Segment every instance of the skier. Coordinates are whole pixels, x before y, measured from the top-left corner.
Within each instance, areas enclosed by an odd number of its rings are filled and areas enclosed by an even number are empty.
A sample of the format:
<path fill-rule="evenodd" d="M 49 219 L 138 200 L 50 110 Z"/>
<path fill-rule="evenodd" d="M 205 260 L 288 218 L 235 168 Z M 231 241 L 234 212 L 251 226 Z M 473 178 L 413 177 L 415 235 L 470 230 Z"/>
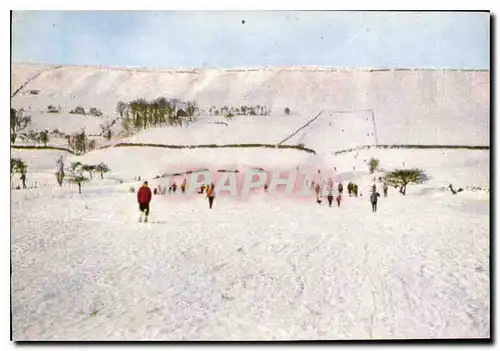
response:
<path fill-rule="evenodd" d="M 144 222 L 147 222 L 149 214 L 150 211 L 149 206 L 152 196 L 151 190 L 148 186 L 148 182 L 146 180 L 138 191 L 137 196 L 137 200 L 139 204 L 139 209 L 141 212 L 140 219 L 139 217 L 139 222 L 142 222 L 143 217 L 143 213 L 145 216 Z"/>
<path fill-rule="evenodd" d="M 327 198 L 329 207 L 332 207 L 333 198 L 334 198 L 333 194 L 333 190 L 330 188 L 329 187 L 328 194 Z"/>
<path fill-rule="evenodd" d="M 154 195 L 158 195 L 158 192 L 156 187 L 153 192 Z"/>
<path fill-rule="evenodd" d="M 384 197 L 387 197 L 388 193 L 388 187 L 386 183 L 384 183 L 383 188 Z"/>
<path fill-rule="evenodd" d="M 177 188 L 177 186 L 174 180 L 174 183 L 172 185 L 172 192 L 175 193 Z"/>
<path fill-rule="evenodd" d="M 206 194 L 207 192 L 207 197 L 209 201 L 209 208 L 212 209 L 213 203 L 215 196 L 214 188 L 215 188 L 214 184 L 212 183 L 210 187 L 207 187 Z"/>
<path fill-rule="evenodd" d="M 183 181 L 181 185 L 181 192 L 184 193 L 185 193 L 186 188 L 187 184 L 187 180 L 185 179 L 183 179 Z"/>
<path fill-rule="evenodd" d="M 353 192 L 355 197 L 358 197 L 358 185 L 355 183 L 353 183 Z"/>
<path fill-rule="evenodd" d="M 373 191 L 370 197 L 370 199 L 372 206 L 372 211 L 375 212 L 377 211 L 377 207 L 378 197 L 380 197 L 380 194 L 378 192 L 374 191 Z"/>
<path fill-rule="evenodd" d="M 342 195 L 343 191 L 343 184 L 340 182 L 339 181 L 338 190 L 340 195 Z"/>
<path fill-rule="evenodd" d="M 353 184 L 350 180 L 347 186 L 348 192 L 349 197 L 351 197 L 353 192 Z"/>

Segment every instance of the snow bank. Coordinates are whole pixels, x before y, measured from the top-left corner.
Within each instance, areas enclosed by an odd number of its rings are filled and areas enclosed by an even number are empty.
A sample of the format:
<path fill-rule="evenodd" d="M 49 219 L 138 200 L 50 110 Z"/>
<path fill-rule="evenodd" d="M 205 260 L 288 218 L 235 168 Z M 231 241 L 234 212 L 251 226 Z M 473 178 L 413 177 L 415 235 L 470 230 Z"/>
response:
<path fill-rule="evenodd" d="M 87 164 L 96 164 L 103 162 L 107 164 L 115 175 L 129 179 L 139 175 L 143 179 L 165 174 L 204 169 L 216 170 L 221 169 L 238 169 L 238 167 L 260 167 L 266 169 L 293 169 L 307 160 L 310 154 L 306 152 L 297 150 L 262 149 L 254 148 L 226 148 L 214 149 L 210 148 L 198 149 L 171 149 L 147 147 L 114 147 L 95 151 L 82 156 L 75 156 L 70 158 L 70 162 L 77 161 Z"/>

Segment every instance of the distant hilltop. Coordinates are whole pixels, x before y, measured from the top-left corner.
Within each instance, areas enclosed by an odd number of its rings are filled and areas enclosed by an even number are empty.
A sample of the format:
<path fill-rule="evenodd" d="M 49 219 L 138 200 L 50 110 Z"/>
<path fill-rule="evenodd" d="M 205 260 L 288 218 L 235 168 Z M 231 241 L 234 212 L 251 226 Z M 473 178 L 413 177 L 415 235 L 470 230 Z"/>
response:
<path fill-rule="evenodd" d="M 250 67 L 234 67 L 228 68 L 208 67 L 188 68 L 190 67 L 180 68 L 150 68 L 141 66 L 95 65 L 63 65 L 23 62 L 13 63 L 13 67 L 18 66 L 42 66 L 48 68 L 60 67 L 88 69 L 116 70 L 146 72 L 182 72 L 197 73 L 209 71 L 242 72 L 269 71 L 367 71 L 371 72 L 394 71 L 461 71 L 484 72 L 489 72 L 489 69 L 457 68 L 399 68 L 367 67 L 347 67 L 325 66 L 272 66 Z"/>

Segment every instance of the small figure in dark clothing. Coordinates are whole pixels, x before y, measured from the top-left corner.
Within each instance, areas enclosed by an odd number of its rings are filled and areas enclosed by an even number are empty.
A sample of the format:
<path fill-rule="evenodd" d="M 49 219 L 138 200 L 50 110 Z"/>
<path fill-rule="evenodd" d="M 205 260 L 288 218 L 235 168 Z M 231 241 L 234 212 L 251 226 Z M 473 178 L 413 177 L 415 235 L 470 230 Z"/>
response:
<path fill-rule="evenodd" d="M 207 191 L 207 197 L 209 201 L 209 208 L 212 209 L 213 204 L 215 196 L 215 190 L 214 192 L 215 185 L 212 183 L 210 187 L 207 187 L 206 193 Z"/>
<path fill-rule="evenodd" d="M 338 206 L 339 207 L 340 207 L 341 199 L 342 201 L 342 196 L 339 194 L 336 199 Z"/>
<path fill-rule="evenodd" d="M 353 184 L 350 180 L 347 186 L 348 192 L 348 194 L 351 198 L 353 191 Z"/>
<path fill-rule="evenodd" d="M 343 184 L 340 182 L 339 181 L 338 190 L 340 195 L 342 195 L 343 191 Z"/>
<path fill-rule="evenodd" d="M 266 184 L 265 183 L 264 188 L 265 192 L 268 192 L 268 185 Z"/>
<path fill-rule="evenodd" d="M 370 197 L 370 199 L 372 206 L 372 211 L 375 212 L 377 211 L 377 207 L 378 197 L 380 197 L 380 194 L 378 192 L 374 191 L 374 193 L 373 191 Z"/>
<path fill-rule="evenodd" d="M 183 179 L 183 181 L 181 185 L 181 192 L 184 193 L 185 193 L 185 192 L 187 185 L 187 180 L 185 179 Z"/>
<path fill-rule="evenodd" d="M 319 205 L 321 202 L 320 197 L 319 193 L 320 194 L 321 187 L 320 184 L 316 184 L 315 189 L 316 197 L 316 201 Z"/>
<path fill-rule="evenodd" d="M 357 196 L 358 198 L 358 185 L 354 183 L 353 186 L 353 192 L 356 198 Z"/>
<path fill-rule="evenodd" d="M 158 194 L 157 188 L 154 188 L 153 194 L 156 195 Z"/>
<path fill-rule="evenodd" d="M 388 193 L 388 187 L 386 183 L 384 183 L 383 188 L 384 197 L 387 197 Z"/>
<path fill-rule="evenodd" d="M 175 193 L 177 188 L 177 186 L 175 182 L 172 184 L 172 192 Z"/>
<path fill-rule="evenodd" d="M 332 207 L 333 199 L 334 198 L 333 194 L 333 190 L 330 189 L 328 192 L 327 198 L 329 207 Z"/>

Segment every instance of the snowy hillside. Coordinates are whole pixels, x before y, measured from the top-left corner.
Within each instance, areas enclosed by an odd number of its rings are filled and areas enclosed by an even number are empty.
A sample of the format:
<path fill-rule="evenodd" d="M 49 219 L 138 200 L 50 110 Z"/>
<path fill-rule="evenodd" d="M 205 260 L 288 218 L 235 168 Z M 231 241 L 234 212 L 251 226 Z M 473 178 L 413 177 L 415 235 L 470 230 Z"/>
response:
<path fill-rule="evenodd" d="M 22 188 L 20 173 L 11 174 L 12 333 L 15 340 L 304 340 L 441 338 L 490 337 L 490 150 L 377 148 L 344 150 L 367 145 L 489 145 L 489 71 L 376 70 L 346 70 L 322 68 L 278 68 L 247 70 L 166 71 L 96 67 L 46 67 L 42 65 L 14 64 L 12 92 L 28 82 L 12 99 L 13 108 L 24 108 L 33 120 L 25 131 L 47 129 L 72 134 L 84 128 L 88 135 L 101 133 L 101 125 L 117 119 L 116 102 L 162 97 L 195 100 L 203 110 L 197 121 L 184 127 L 167 126 L 147 129 L 127 137 L 119 137 L 120 121 L 114 125 L 110 142 L 97 135 L 97 150 L 78 155 L 63 150 L 11 148 L 11 157 L 22 159 L 27 166 L 26 190 Z M 138 223 L 137 189 L 145 179 L 155 188 L 175 179 L 179 184 L 187 172 L 206 169 L 220 174 L 234 170 L 295 171 L 331 175 L 345 186 L 340 205 L 327 206 L 325 198 L 275 196 L 259 188 L 250 199 L 232 197 L 216 189 L 215 206 L 210 210 L 205 195 L 170 193 L 152 196 L 150 223 Z M 379 178 L 397 168 L 422 168 L 429 178 L 422 184 L 409 184 L 405 197 L 392 187 L 379 199 L 378 210 L 374 214 L 368 196 L 374 183 L 382 194 Z M 210 107 L 256 105 L 271 107 L 271 115 L 211 116 Z M 85 171 L 81 195 L 71 175 L 71 164 L 77 162 L 87 165 L 107 164 L 110 172 Z M 78 105 L 100 109 L 103 117 L 68 113 Z M 66 168 L 62 187 L 56 183 L 56 161 L 61 155 Z M 348 181 L 359 184 L 360 197 L 346 195 Z M 53 136 L 48 145 L 68 147 L 70 140 Z M 371 175 L 367 162 L 373 157 L 381 161 L 378 169 Z M 62 109 L 58 113 L 47 113 L 48 104 Z M 16 145 L 32 145 L 32 141 L 16 140 Z M 447 187 L 464 189 L 454 196 Z M 255 147 L 234 144 L 266 144 Z"/>
<path fill-rule="evenodd" d="M 489 71 L 423 70 L 350 70 L 322 68 L 274 68 L 247 70 L 173 70 L 166 71 L 96 67 L 79 67 L 65 66 L 44 71 L 29 83 L 12 100 L 13 107 L 42 111 L 50 104 L 60 107 L 66 113 L 80 104 L 86 109 L 97 107 L 110 117 L 116 116 L 116 107 L 118 100 L 126 102 L 139 98 L 153 99 L 162 96 L 196 101 L 202 108 L 207 109 L 211 106 L 259 104 L 272 107 L 272 115 L 281 115 L 286 106 L 293 112 L 289 118 L 292 125 L 304 123 L 321 110 L 352 111 L 371 109 L 374 113 L 379 142 L 383 144 L 448 144 L 489 145 Z M 37 71 L 28 64 L 13 64 L 14 76 L 27 77 Z M 293 128 L 283 124 L 283 130 L 291 133 Z M 38 95 L 29 94 L 29 90 L 40 90 Z M 46 115 L 36 118 L 51 118 Z"/>
<path fill-rule="evenodd" d="M 22 63 L 17 63 L 13 65 L 11 72 L 11 95 L 15 93 L 18 89 L 38 76 L 42 71 L 55 68 L 55 66 L 51 65 L 44 64 Z"/>
<path fill-rule="evenodd" d="M 280 114 L 268 116 L 237 116 L 231 121 L 224 121 L 224 117 L 216 118 L 211 118 L 207 116 L 187 128 L 177 127 L 152 128 L 124 140 L 128 142 L 145 143 L 159 143 L 173 145 L 197 145 L 216 144 L 220 145 L 229 144 L 250 144 L 254 143 L 271 144 L 276 144 L 285 138 L 289 134 L 302 126 L 308 121 L 298 116 L 293 117 Z"/>
<path fill-rule="evenodd" d="M 371 111 L 338 112 L 329 110 L 325 110 L 309 125 L 291 138 L 287 140 L 285 144 L 302 144 L 313 149 L 318 152 L 327 153 L 336 150 L 344 150 L 358 146 L 369 145 L 377 145 L 377 133 Z"/>

